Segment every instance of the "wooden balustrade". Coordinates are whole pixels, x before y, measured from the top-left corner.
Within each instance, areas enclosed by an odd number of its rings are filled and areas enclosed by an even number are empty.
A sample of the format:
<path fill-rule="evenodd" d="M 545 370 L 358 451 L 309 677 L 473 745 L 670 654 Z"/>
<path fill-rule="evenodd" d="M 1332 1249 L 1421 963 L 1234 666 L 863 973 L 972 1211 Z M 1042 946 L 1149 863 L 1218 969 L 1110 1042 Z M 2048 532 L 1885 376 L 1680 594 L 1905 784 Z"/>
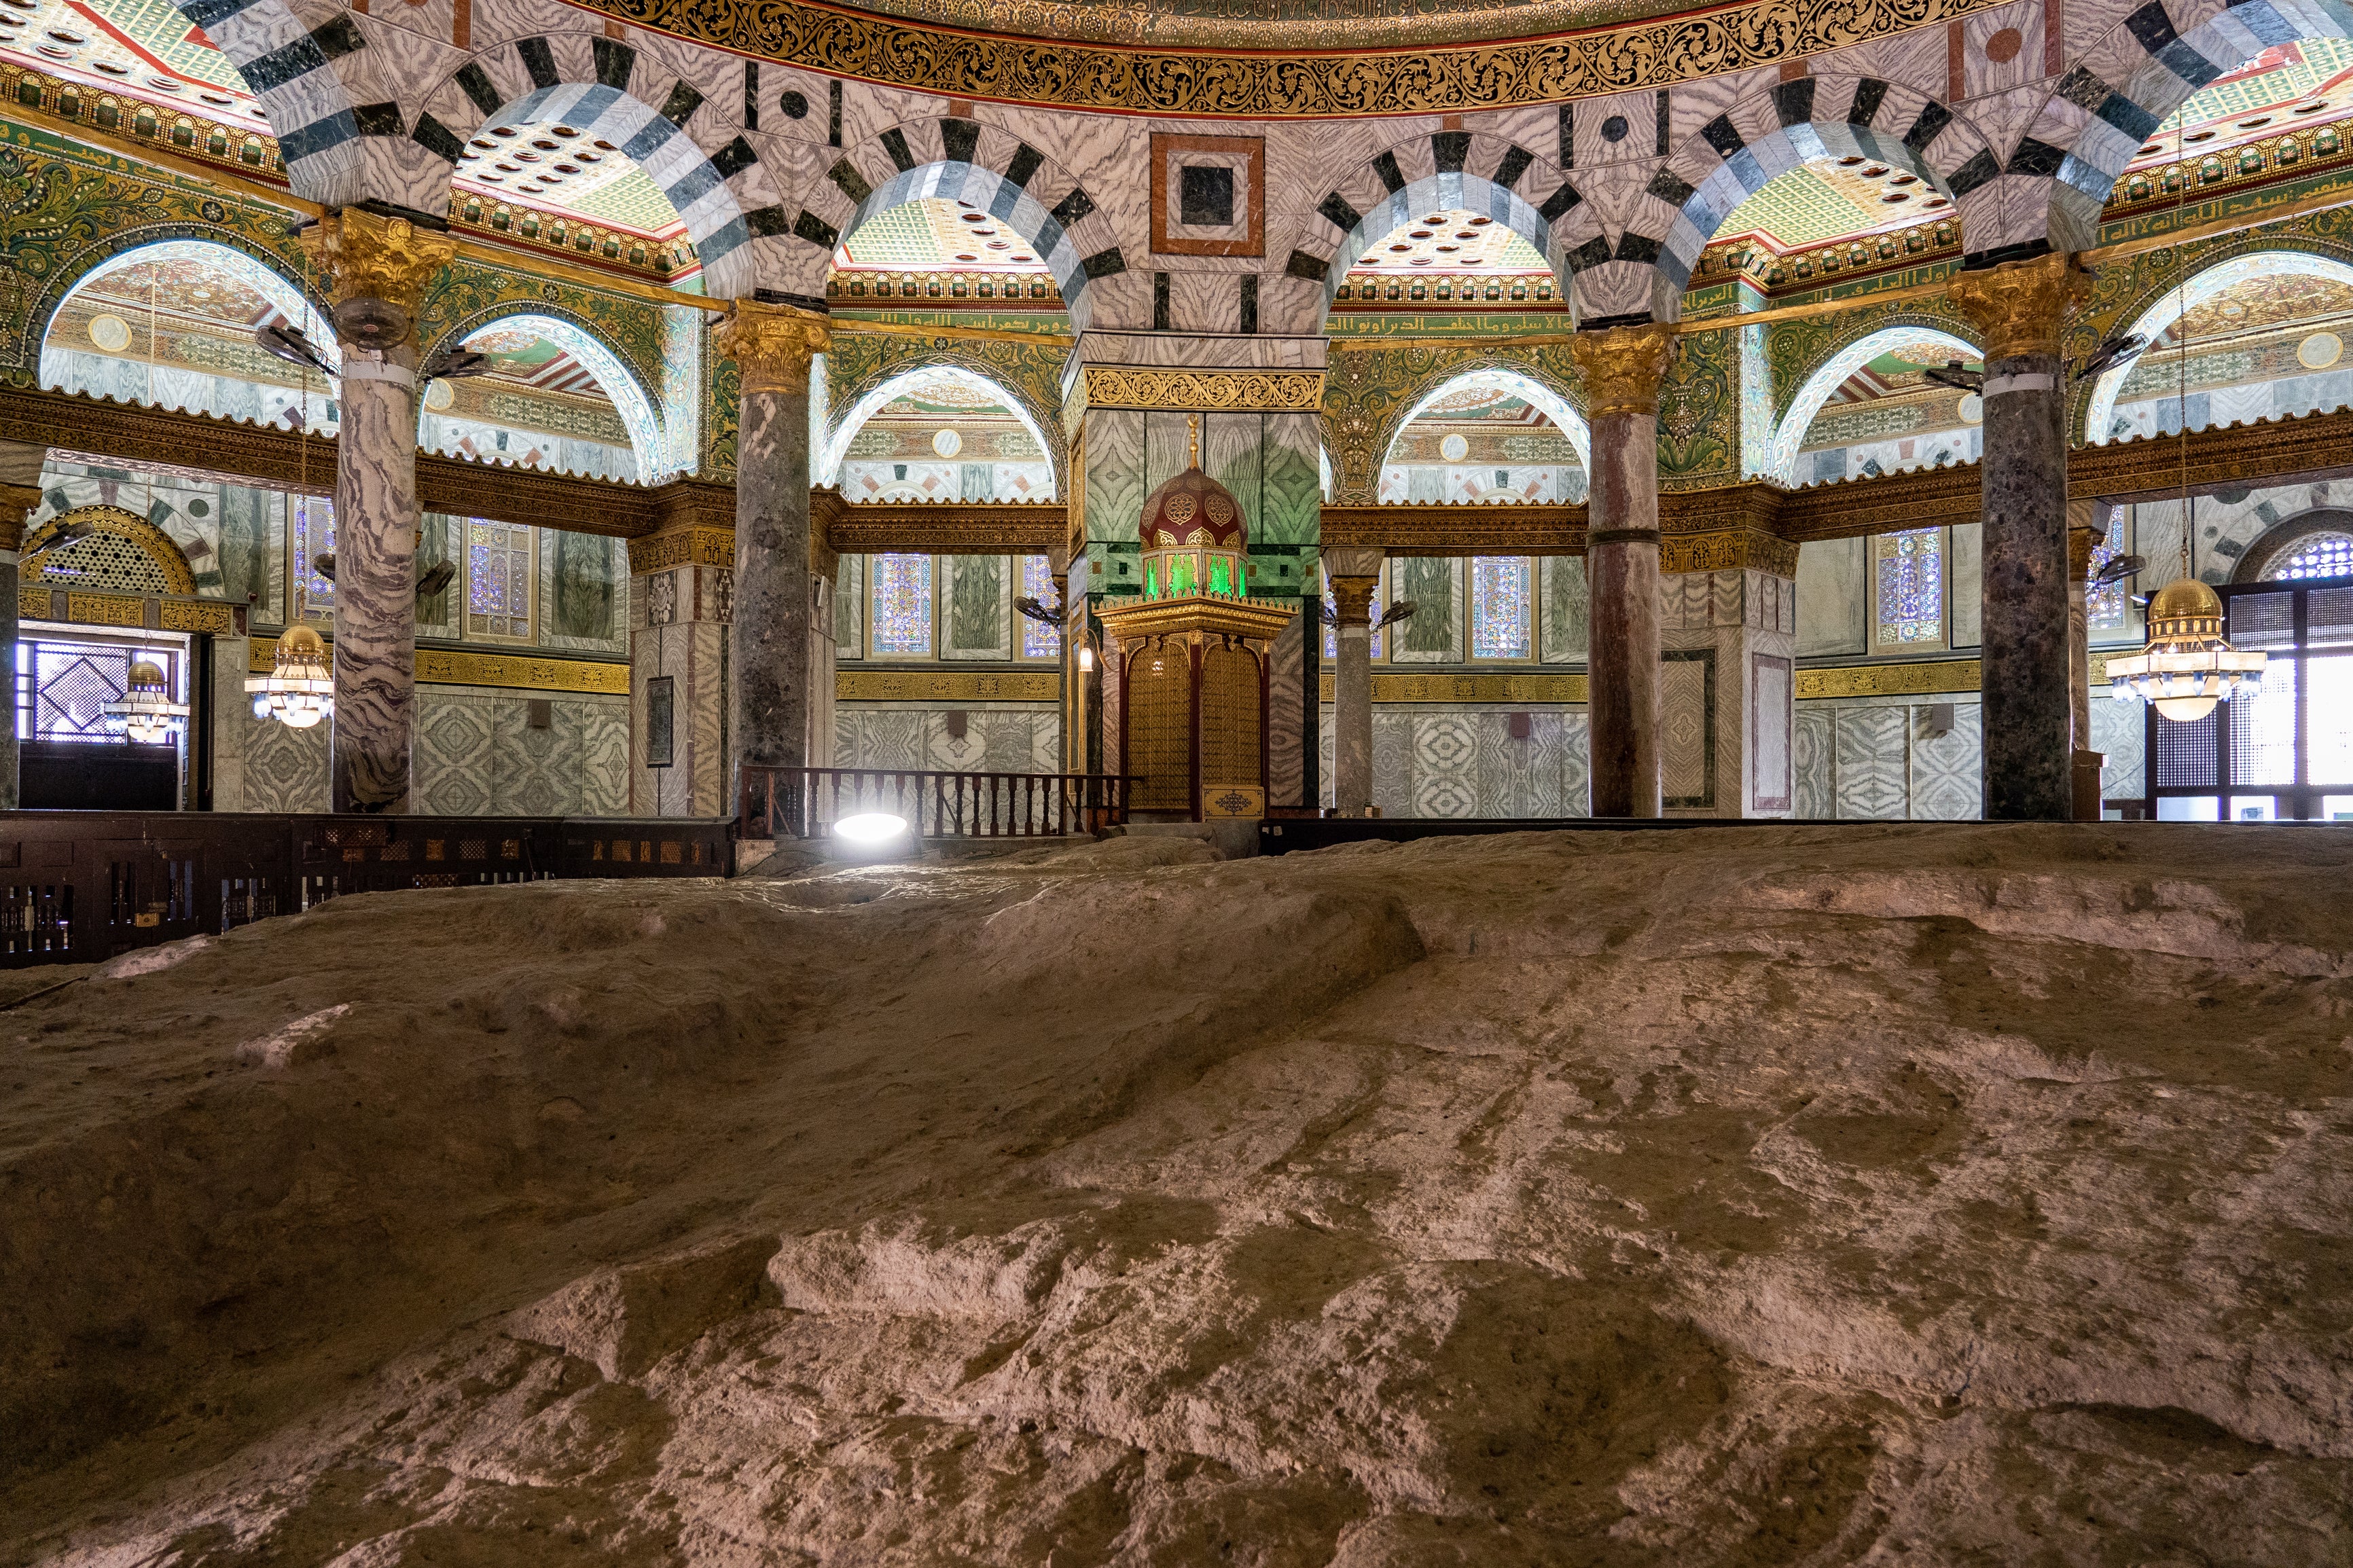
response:
<path fill-rule="evenodd" d="M 829 837 L 833 825 L 848 816 L 877 813 L 901 817 L 918 839 L 1041 837 L 1087 834 L 1127 821 L 1130 778 L 1124 775 L 908 770 L 878 768 L 777 768 L 746 763 L 744 767 L 739 835 L 744 838 Z"/>

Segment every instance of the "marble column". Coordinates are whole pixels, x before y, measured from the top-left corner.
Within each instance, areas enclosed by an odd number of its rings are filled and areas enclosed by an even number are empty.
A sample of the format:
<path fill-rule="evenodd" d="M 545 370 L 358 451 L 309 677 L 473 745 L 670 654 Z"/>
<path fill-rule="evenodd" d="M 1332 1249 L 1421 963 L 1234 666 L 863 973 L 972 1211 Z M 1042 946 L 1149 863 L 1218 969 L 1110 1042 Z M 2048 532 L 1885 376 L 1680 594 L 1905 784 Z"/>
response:
<path fill-rule="evenodd" d="M 2067 518 L 2070 709 L 2072 745 L 2078 772 L 2073 808 L 2076 820 L 2098 820 L 2103 813 L 2098 754 L 2092 742 L 2088 623 L 2091 564 L 2094 551 L 2105 537 L 2113 517 L 2114 503 L 2089 500 L 2067 503 Z"/>
<path fill-rule="evenodd" d="M 1370 816 L 1373 782 L 1372 697 L 1370 643 L 1372 602 L 1377 589 L 1383 552 L 1376 548 L 1340 547 L 1325 549 L 1323 556 L 1336 606 L 1335 703 L 1335 810 L 1340 817 Z"/>
<path fill-rule="evenodd" d="M 0 701 L 0 809 L 16 809 L 19 801 L 19 712 L 16 700 L 15 679 L 19 623 L 19 552 L 30 517 L 41 506 L 44 494 L 37 483 L 40 459 L 46 456 L 46 448 L 21 448 L 33 454 L 32 479 L 18 484 L 15 471 L 0 480 L 0 668 L 8 672 L 9 689 L 5 701 Z"/>
<path fill-rule="evenodd" d="M 808 767 L 829 767 L 838 763 L 835 710 L 839 647 L 834 599 L 839 577 L 839 558 L 819 528 L 812 527 L 809 574 L 808 734 L 806 755 Z"/>
<path fill-rule="evenodd" d="M 2068 820 L 2073 816 L 2071 630 L 2065 511 L 2064 366 L 2060 351 L 2065 314 L 2084 283 L 2065 254 L 2053 254 L 1961 274 L 1949 287 L 1954 303 L 1978 328 L 1984 345 L 1982 498 L 1982 685 L 1984 816 L 1990 820 Z"/>
<path fill-rule="evenodd" d="M 828 342 L 828 321 L 818 312 L 740 299 L 714 334 L 714 347 L 740 367 L 740 396 L 736 484 L 736 556 L 730 647 L 733 697 L 733 800 L 742 798 L 741 768 L 748 764 L 796 770 L 809 765 L 812 709 L 809 396 L 812 360 Z M 780 790 L 790 825 L 797 831 L 800 790 Z"/>
<path fill-rule="evenodd" d="M 1656 817 L 1662 815 L 1659 742 L 1662 643 L 1656 422 L 1661 387 L 1673 346 L 1670 328 L 1655 323 L 1577 332 L 1570 352 L 1582 374 L 1591 436 L 1592 466 L 1586 558 L 1590 609 L 1588 667 L 1591 814 L 1597 816 Z"/>
<path fill-rule="evenodd" d="M 415 723 L 415 551 L 421 518 L 416 485 L 417 345 L 413 326 L 426 286 L 455 252 L 450 238 L 406 219 L 349 207 L 325 215 L 300 233 L 331 300 L 341 349 L 341 423 L 334 500 L 337 544 L 333 660 L 334 691 L 330 748 L 331 810 L 338 813 L 399 814 L 409 811 Z"/>
<path fill-rule="evenodd" d="M 1337 658 L 1332 668 L 1332 809 L 1340 816 L 1372 816 L 1372 597 L 1381 586 L 1381 550 L 1368 550 L 1360 544 L 1324 549 L 1324 565 L 1332 581 L 1332 603 L 1340 612 L 1334 629 Z"/>

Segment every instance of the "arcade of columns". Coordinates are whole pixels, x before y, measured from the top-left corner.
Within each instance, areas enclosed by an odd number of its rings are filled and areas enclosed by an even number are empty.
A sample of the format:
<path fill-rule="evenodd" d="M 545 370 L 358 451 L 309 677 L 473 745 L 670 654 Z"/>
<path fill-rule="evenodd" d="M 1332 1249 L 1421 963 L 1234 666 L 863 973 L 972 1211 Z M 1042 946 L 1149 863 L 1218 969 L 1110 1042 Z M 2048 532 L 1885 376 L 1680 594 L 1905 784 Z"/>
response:
<path fill-rule="evenodd" d="M 1614 94 L 1617 108 L 1657 106 L 1657 155 L 1577 171 L 1565 108 L 1556 165 L 1548 150 L 1554 103 L 1430 102 L 1426 123 L 1379 122 L 1389 146 L 1321 196 L 1327 173 L 1285 174 L 1280 214 L 1268 196 L 1262 270 L 1177 274 L 1176 309 L 1125 191 L 1145 172 L 1106 148 L 1084 153 L 1101 202 L 1022 135 L 1075 160 L 1108 121 L 1094 104 L 995 104 L 818 76 L 780 61 L 792 122 L 762 129 L 687 79 L 742 68 L 731 39 L 684 40 L 607 20 L 594 42 L 517 7 L 491 43 L 492 5 L 476 10 L 474 59 L 401 110 L 326 174 L 288 164 L 296 192 L 324 205 L 303 239 L 335 317 L 375 322 L 374 347 L 348 344 L 335 493 L 340 540 L 331 778 L 335 810 L 408 810 L 415 725 L 417 303 L 452 245 L 420 207 L 446 195 L 452 131 L 594 77 L 620 107 L 668 100 L 647 148 L 670 147 L 665 191 L 696 191 L 717 353 L 734 364 L 739 391 L 732 531 L 691 514 L 632 542 L 633 569 L 687 568 L 676 620 L 692 633 L 681 673 L 691 790 L 657 809 L 712 816 L 732 809 L 739 764 L 789 768 L 829 761 L 834 560 L 811 515 L 810 364 L 836 330 L 818 292 L 839 238 L 890 203 L 968 179 L 1054 244 L 1075 342 L 1063 376 L 1070 526 L 1052 561 L 1070 584 L 1064 708 L 1089 720 L 1065 747 L 1072 768 L 1114 772 L 1117 695 L 1074 663 L 1089 637 L 1088 605 L 1113 592 L 1084 502 L 1088 464 L 1124 418 L 1205 409 L 1314 423 L 1326 367 L 1326 277 L 1379 238 L 1372 216 L 1474 184 L 1549 252 L 1579 316 L 1569 345 L 1591 431 L 1590 497 L 1581 542 L 1589 602 L 1587 699 L 1593 812 L 1640 818 L 1692 806 L 1662 796 L 1661 719 L 1667 660 L 1705 647 L 1726 653 L 1737 724 L 1717 727 L 1736 814 L 1779 814 L 1755 779 L 1761 733 L 1788 737 L 1795 698 L 1795 543 L 1734 521 L 1704 562 L 1663 563 L 1657 418 L 1685 324 L 1674 319 L 1693 259 L 1682 231 L 1732 174 L 1752 193 L 1765 142 L 1863 138 L 1949 187 L 1968 252 L 1942 291 L 1983 343 L 1982 653 L 1984 815 L 1996 819 L 2060 819 L 2073 813 L 2075 753 L 2088 740 L 2083 589 L 2098 508 L 2067 501 L 2068 379 L 2060 341 L 2086 277 L 2073 254 L 2095 237 L 2098 193 L 2187 92 L 2250 57 L 2246 38 L 2321 26 L 2258 0 L 2229 9 L 2180 5 L 2178 16 L 1976 6 L 2040 39 L 2044 73 L 2009 93 L 2048 92 L 2050 105 L 1997 153 L 1968 120 L 1964 63 L 1985 41 L 1946 25 L 1891 15 L 1778 59 L 1748 59 L 1746 84 L 1710 99 L 1704 74 Z M 1307 539 L 1294 591 L 1306 602 L 1327 572 L 1337 609 L 1334 797 L 1343 814 L 1367 809 L 1373 794 L 1371 633 L 1386 544 L 1375 531 Z M 1279 649 L 1270 805 L 1306 811 L 1316 799 L 1319 637 Z M 22 519 L 38 503 L 39 448 L 0 447 L 0 587 L 12 584 Z M 214 39 L 244 67 L 272 57 L 242 26 L 268 5 L 220 6 Z M 1182 284 L 1240 279 L 1246 306 L 1219 321 Z M 312 85 L 372 57 L 355 46 L 313 68 Z M 640 658 L 632 672 L 640 739 L 649 677 L 672 673 Z M 355 15 L 362 45 L 409 25 Z M 1707 595 L 1676 595 L 1677 578 L 1707 574 Z M 879 147 L 901 173 L 877 189 Z M 1906 48 L 1863 58 L 1879 34 Z"/>
<path fill-rule="evenodd" d="M 1982 672 L 1986 816 L 1998 819 L 2063 819 L 2073 812 L 2072 755 L 2089 729 L 2083 588 L 2092 543 L 2105 533 L 2105 517 L 2065 501 L 2064 385 L 2058 339 L 2082 276 L 2053 253 L 1958 276 L 1950 297 L 1986 335 Z M 728 702 L 729 760 L 688 810 L 730 811 L 735 763 L 791 769 L 829 762 L 834 651 L 831 551 L 810 518 L 810 367 L 829 340 L 828 317 L 796 304 L 737 300 L 713 333 L 713 347 L 738 366 L 741 403 L 733 542 L 702 526 L 644 542 L 646 559 L 733 566 L 731 604 L 696 594 L 729 642 L 724 694 L 707 675 L 688 701 Z M 1652 322 L 1577 332 L 1570 348 L 1584 385 L 1594 453 L 1585 552 L 1589 599 L 1588 712 L 1593 814 L 1637 818 L 1662 815 L 1659 727 L 1662 636 L 1656 412 L 1676 345 L 1671 328 Z M 362 813 L 407 810 L 414 734 L 417 342 L 413 334 L 348 354 L 335 492 L 341 547 L 332 758 L 332 809 Z M 399 218 L 348 207 L 303 232 L 334 305 L 414 317 L 419 295 L 450 252 L 447 238 Z M 1333 543 L 1321 555 L 1337 608 L 1334 799 L 1341 815 L 1365 813 L 1372 794 L 1370 637 L 1383 550 Z M 0 635 L 14 641 L 16 538 L 38 502 L 39 448 L 7 447 L 0 456 L 26 472 L 0 481 L 9 535 L 0 554 Z M 1795 600 L 1787 567 L 1762 589 L 1750 564 L 1740 592 Z M 1787 725 L 1791 687 L 1774 695 L 1784 711 L 1750 718 Z M 1113 768 L 1098 740 L 1079 767 Z M 1073 630 L 1084 638 L 1084 591 L 1073 595 Z M 1759 643 L 1787 657 L 1788 629 Z M 1213 354 L 1230 346 L 1208 339 L 1189 347 Z M 1071 658 L 1065 680 L 1087 680 Z"/>

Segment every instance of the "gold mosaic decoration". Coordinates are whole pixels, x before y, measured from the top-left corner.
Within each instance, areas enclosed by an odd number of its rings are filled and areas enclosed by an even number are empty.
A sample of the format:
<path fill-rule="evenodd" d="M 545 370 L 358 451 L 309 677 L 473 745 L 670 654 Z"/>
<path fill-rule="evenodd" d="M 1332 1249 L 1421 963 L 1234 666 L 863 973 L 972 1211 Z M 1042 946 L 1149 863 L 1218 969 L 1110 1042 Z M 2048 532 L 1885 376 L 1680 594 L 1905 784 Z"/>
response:
<path fill-rule="evenodd" d="M 1196 409 L 1228 411 L 1316 411 L 1323 402 L 1324 373 L 1314 371 L 1208 371 L 1091 366 L 1083 372 L 1083 400 L 1086 406 L 1166 410 Z"/>
<path fill-rule="evenodd" d="M 815 70 L 936 95 L 1168 116 L 1268 118 L 1347 116 L 1483 110 L 1646 89 L 1775 64 L 1991 9 L 2000 0 L 1865 0 L 1802 8 L 1786 0 L 1759 0 L 1702 16 L 1672 17 L 1531 41 L 1432 50 L 1425 47 L 1343 54 L 1175 52 L 949 33 L 868 15 L 767 0 L 575 0 L 576 4 L 638 26 Z M 1576 26 L 1578 9 L 1564 3 L 1554 26 Z"/>

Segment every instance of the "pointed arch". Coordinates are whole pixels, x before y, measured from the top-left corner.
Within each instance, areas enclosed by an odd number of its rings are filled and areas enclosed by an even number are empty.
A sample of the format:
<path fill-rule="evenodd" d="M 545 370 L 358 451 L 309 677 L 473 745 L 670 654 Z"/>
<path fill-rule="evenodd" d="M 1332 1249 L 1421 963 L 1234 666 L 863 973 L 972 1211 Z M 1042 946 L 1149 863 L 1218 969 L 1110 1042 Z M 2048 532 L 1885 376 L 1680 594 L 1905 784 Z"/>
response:
<path fill-rule="evenodd" d="M 2353 287 L 2353 263 L 2300 248 L 2265 247 L 2212 260 L 2180 283 L 2159 290 L 2124 331 L 2140 334 L 2152 343 L 2186 313 L 2240 285 L 2263 277 L 2301 276 L 2316 278 Z M 2114 438 L 2115 408 L 2133 363 L 2108 370 L 2095 380 L 2084 411 L 2084 436 L 2092 444 L 2105 444 Z"/>
<path fill-rule="evenodd" d="M 280 260 L 229 243 L 210 230 L 190 234 L 188 225 L 162 225 L 121 232 L 86 254 L 80 269 L 60 268 L 27 316 L 26 330 L 37 356 L 39 385 L 70 389 L 68 353 L 81 351 L 48 341 L 58 318 L 76 298 L 111 274 L 148 262 L 197 261 L 218 269 L 261 295 L 286 322 L 300 329 L 323 353 L 331 377 L 340 373 L 340 353 L 323 302 L 310 296 L 300 278 L 289 275 Z M 274 416 L 266 400 L 247 407 L 214 405 L 211 396 L 193 398 L 204 406 L 188 406 L 190 387 L 183 383 L 179 397 L 158 397 L 162 405 L 232 419 L 267 420 Z M 255 386 L 234 374 L 190 370 L 185 371 L 217 391 L 222 382 Z M 328 393 L 322 395 L 317 412 L 322 413 Z"/>
<path fill-rule="evenodd" d="M 1334 298 L 1350 267 L 1374 245 L 1421 212 L 1436 209 L 1472 211 L 1509 226 L 1543 257 L 1564 299 L 1573 304 L 1572 276 L 1578 256 L 1597 259 L 1600 223 L 1576 186 L 1556 164 L 1516 142 L 1482 132 L 1442 131 L 1396 143 L 1358 165 L 1320 199 L 1303 237 L 1285 265 L 1285 277 L 1315 286 L 1292 330 L 1321 331 Z"/>
<path fill-rule="evenodd" d="M 1971 197 L 2000 176 L 1992 153 L 1973 127 L 1936 99 L 1903 84 L 1862 76 L 1824 76 L 1780 81 L 1734 104 L 1682 142 L 1650 183 L 1645 239 L 1655 246 L 1658 300 L 1675 313 L 1704 247 L 1735 210 L 1776 180 L 1823 157 L 1860 157 L 1905 171 L 1952 203 L 1960 217 L 1964 244 L 1969 243 Z"/>
<path fill-rule="evenodd" d="M 1475 387 L 1492 387 L 1511 392 L 1544 413 L 1571 444 L 1582 467 L 1591 473 L 1590 430 L 1585 419 L 1562 393 L 1530 374 L 1525 368 L 1499 363 L 1466 369 L 1451 366 L 1445 377 L 1432 385 L 1391 424 L 1381 445 L 1379 463 L 1384 465 L 1407 430 L 1438 401 L 1456 391 Z"/>
<path fill-rule="evenodd" d="M 1874 359 L 1900 346 L 1927 342 L 1950 350 L 1962 358 L 1980 358 L 1980 348 L 1942 326 L 1898 325 L 1883 327 L 1842 347 L 1825 361 L 1803 382 L 1776 429 L 1770 466 L 1764 476 L 1785 485 L 1795 485 L 1797 457 L 1805 433 L 1824 405 L 1844 382 Z"/>
<path fill-rule="evenodd" d="M 1126 271 L 1126 258 L 1107 218 L 1076 176 L 1008 132 L 970 121 L 942 117 L 902 123 L 842 153 L 806 193 L 790 231 L 816 249 L 802 251 L 809 290 L 820 294 L 836 247 L 868 221 L 892 207 L 929 197 L 966 203 L 1015 229 L 1053 274 L 1075 330 L 1085 330 L 1093 311 L 1088 288 L 1093 281 Z"/>
<path fill-rule="evenodd" d="M 856 398 L 828 433 L 811 471 L 813 483 L 836 487 L 851 440 L 869 419 L 911 387 L 921 383 L 947 381 L 987 395 L 1013 414 L 1047 458 L 1055 476 L 1055 495 L 1061 493 L 1063 462 L 1059 445 L 1048 438 L 1045 426 L 1020 396 L 992 377 L 959 363 L 934 362 L 896 372 Z"/>
<path fill-rule="evenodd" d="M 629 435 L 639 483 L 653 484 L 665 476 L 668 448 L 656 400 L 631 368 L 595 331 L 563 314 L 547 310 L 523 310 L 510 304 L 483 310 L 443 332 L 432 347 L 447 344 L 463 346 L 495 330 L 516 328 L 527 330 L 558 345 L 581 363 L 610 400 Z M 420 396 L 417 415 L 420 429 L 429 412 Z"/>

